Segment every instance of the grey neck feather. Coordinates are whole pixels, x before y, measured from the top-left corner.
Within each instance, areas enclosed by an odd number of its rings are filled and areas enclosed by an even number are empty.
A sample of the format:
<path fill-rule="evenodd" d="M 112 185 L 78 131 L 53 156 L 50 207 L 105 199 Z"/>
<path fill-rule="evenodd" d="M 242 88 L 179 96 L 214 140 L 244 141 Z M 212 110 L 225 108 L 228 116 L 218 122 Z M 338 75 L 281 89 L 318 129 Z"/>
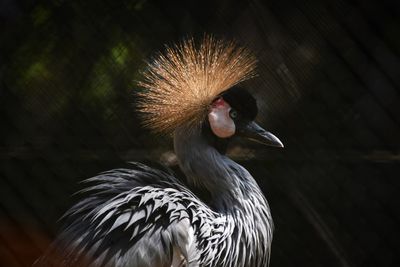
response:
<path fill-rule="evenodd" d="M 226 156 L 219 153 L 217 149 L 210 145 L 207 139 L 205 138 L 200 129 L 192 129 L 188 130 L 184 128 L 178 128 L 174 133 L 174 148 L 178 158 L 180 167 L 185 174 L 188 182 L 196 186 L 204 188 L 211 193 L 213 201 L 213 206 L 217 208 L 227 210 L 231 205 L 240 204 L 244 200 L 248 199 L 251 194 L 257 193 L 261 193 L 260 189 L 253 178 L 243 167 L 236 163 Z"/>

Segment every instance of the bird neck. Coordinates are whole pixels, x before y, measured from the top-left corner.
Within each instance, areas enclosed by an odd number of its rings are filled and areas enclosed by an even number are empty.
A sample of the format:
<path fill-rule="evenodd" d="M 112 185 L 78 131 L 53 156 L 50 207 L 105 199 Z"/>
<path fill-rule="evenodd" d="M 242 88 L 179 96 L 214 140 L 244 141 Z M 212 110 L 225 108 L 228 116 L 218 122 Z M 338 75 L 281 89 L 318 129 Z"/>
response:
<path fill-rule="evenodd" d="M 227 210 L 231 209 L 235 206 L 245 202 L 251 197 L 254 197 L 254 193 L 262 193 L 252 176 L 241 166 L 220 152 L 204 133 L 201 129 L 193 130 L 189 130 L 182 127 L 176 130 L 174 134 L 174 148 L 177 155 L 180 167 L 185 175 L 189 184 L 204 189 L 210 193 L 212 201 L 212 206 L 219 210 Z"/>

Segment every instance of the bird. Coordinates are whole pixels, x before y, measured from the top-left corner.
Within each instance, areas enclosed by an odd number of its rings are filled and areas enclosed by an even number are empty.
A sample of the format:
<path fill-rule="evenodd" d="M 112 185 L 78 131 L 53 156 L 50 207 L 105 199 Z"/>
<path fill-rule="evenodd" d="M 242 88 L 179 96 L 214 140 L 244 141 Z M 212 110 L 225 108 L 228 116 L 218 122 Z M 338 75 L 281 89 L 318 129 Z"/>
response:
<path fill-rule="evenodd" d="M 33 266 L 150 267 L 184 266 L 259 267 L 269 265 L 274 226 L 268 202 L 256 181 L 248 171 L 226 155 L 227 147 L 233 138 L 244 138 L 275 147 L 283 147 L 282 142 L 275 135 L 261 127 L 255 121 L 258 111 L 256 98 L 241 85 L 243 81 L 253 78 L 256 74 L 257 59 L 249 48 L 240 45 L 235 41 L 205 35 L 199 39 L 189 37 L 175 44 L 167 45 L 147 62 L 138 82 L 137 99 L 136 105 L 144 126 L 154 133 L 171 137 L 180 170 L 184 175 L 184 179 L 179 179 L 170 168 L 157 168 L 141 163 L 130 163 L 129 167 L 106 171 L 84 181 L 86 187 L 79 192 L 82 198 L 63 215 L 64 226 L 44 255 L 35 262 Z M 196 194 L 194 188 L 200 188 L 210 196 L 206 199 Z"/>

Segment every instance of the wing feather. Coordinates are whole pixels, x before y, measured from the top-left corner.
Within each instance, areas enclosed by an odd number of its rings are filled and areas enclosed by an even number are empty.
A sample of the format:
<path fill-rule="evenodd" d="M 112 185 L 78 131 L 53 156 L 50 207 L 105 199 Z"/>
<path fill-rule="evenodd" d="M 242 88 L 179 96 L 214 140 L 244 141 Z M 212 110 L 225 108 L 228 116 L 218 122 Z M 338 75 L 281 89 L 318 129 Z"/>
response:
<path fill-rule="evenodd" d="M 169 173 L 151 168 L 141 164 L 134 164 L 132 169 L 118 169 L 106 172 L 86 180 L 84 183 L 88 185 L 81 193 L 90 195 L 70 209 L 63 217 L 67 225 L 44 256 L 36 262 L 34 266 L 60 266 L 64 267 L 81 266 L 170 266 L 173 262 L 179 266 L 185 266 L 190 262 L 190 266 L 195 266 L 199 255 L 196 235 L 211 236 L 211 221 L 218 216 L 198 199 L 174 177 Z"/>

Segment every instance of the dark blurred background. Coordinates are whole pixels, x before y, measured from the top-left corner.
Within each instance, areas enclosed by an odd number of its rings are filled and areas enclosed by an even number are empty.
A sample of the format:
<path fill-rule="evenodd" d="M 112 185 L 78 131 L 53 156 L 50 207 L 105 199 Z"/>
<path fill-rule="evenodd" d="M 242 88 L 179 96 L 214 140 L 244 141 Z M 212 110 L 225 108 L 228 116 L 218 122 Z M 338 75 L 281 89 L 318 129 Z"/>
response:
<path fill-rule="evenodd" d="M 287 148 L 283 150 L 265 148 L 254 144 L 234 142 L 229 153 L 256 177 L 270 203 L 276 227 L 273 244 L 271 266 L 400 266 L 399 228 L 400 148 L 400 2 L 396 0 L 337 0 L 163 1 L 132 0 L 112 1 L 87 0 L 83 1 L 36 1 L 0 0 L 0 223 L 0 266 L 28 266 L 43 252 L 60 227 L 58 219 L 77 198 L 71 195 L 83 186 L 77 182 L 107 169 L 124 166 L 127 161 L 168 161 L 172 147 L 169 138 L 153 136 L 141 128 L 133 107 L 135 84 L 145 60 L 166 44 L 175 42 L 186 36 L 202 36 L 205 32 L 228 38 L 233 38 L 250 47 L 259 57 L 258 77 L 244 84 L 257 96 L 260 109 L 259 122 L 280 137 Z"/>

